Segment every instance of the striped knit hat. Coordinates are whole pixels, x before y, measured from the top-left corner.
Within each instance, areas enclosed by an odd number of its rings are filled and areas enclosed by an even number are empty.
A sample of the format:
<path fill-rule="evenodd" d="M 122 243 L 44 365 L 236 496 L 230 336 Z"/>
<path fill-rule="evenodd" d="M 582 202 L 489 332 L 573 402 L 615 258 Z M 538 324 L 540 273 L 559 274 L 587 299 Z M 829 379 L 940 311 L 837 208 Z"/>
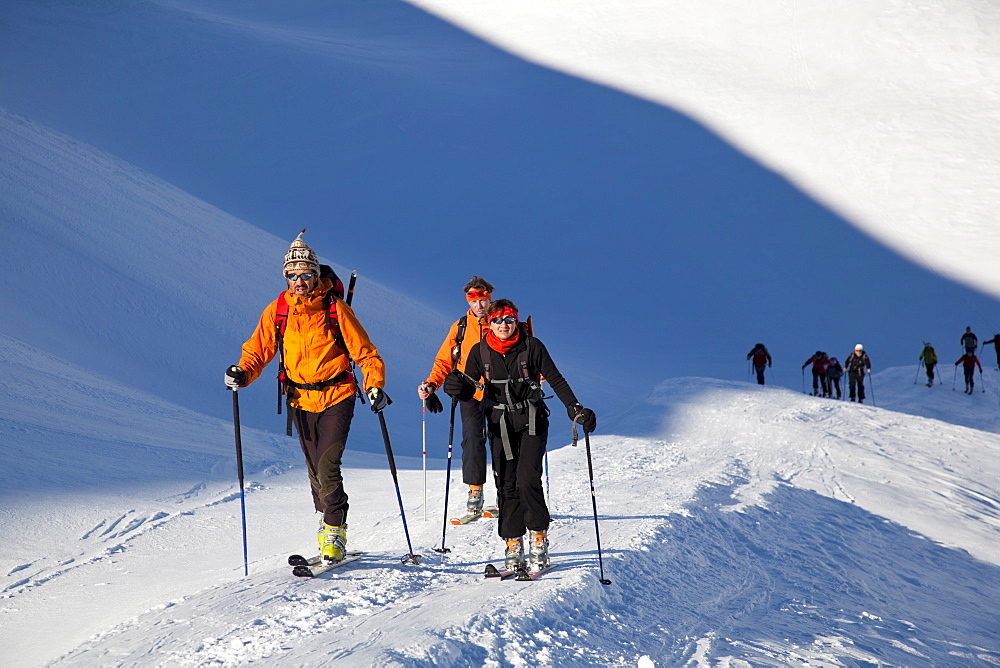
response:
<path fill-rule="evenodd" d="M 306 231 L 305 227 L 292 243 L 285 256 L 284 263 L 284 273 L 294 270 L 310 270 L 315 272 L 319 272 L 319 263 L 315 252 L 302 240 L 302 236 Z"/>

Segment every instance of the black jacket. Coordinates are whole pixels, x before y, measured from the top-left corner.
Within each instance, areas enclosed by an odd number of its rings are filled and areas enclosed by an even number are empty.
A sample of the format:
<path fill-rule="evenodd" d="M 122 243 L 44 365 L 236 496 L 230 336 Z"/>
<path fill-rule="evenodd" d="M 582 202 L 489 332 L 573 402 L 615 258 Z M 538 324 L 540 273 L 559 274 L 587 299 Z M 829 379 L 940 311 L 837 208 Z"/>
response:
<path fill-rule="evenodd" d="M 866 352 L 862 351 L 859 356 L 856 351 L 852 351 L 845 361 L 844 365 L 848 373 L 855 374 L 863 373 L 867 369 L 871 368 L 870 360 Z"/>
<path fill-rule="evenodd" d="M 474 344 L 466 359 L 466 374 L 480 383 L 485 379 L 484 356 L 490 367 L 491 380 L 519 379 L 523 376 L 519 360 L 522 352 L 527 351 L 526 364 L 530 379 L 537 381 L 539 374 L 548 382 L 558 398 L 567 407 L 578 402 L 571 388 L 557 368 L 542 342 L 536 338 L 523 336 L 504 356 L 494 350 L 484 341 Z M 497 424 L 502 412 L 491 408 L 498 403 L 508 404 L 504 386 L 486 382 L 483 400 L 489 422 Z M 511 396 L 515 404 L 526 402 L 530 399 L 540 401 L 540 393 L 532 389 L 534 383 L 516 382 L 509 385 Z M 517 432 L 528 427 L 528 410 L 526 405 L 515 410 L 506 411 L 510 416 L 510 424 Z M 543 401 L 540 407 L 542 416 L 547 414 Z"/>

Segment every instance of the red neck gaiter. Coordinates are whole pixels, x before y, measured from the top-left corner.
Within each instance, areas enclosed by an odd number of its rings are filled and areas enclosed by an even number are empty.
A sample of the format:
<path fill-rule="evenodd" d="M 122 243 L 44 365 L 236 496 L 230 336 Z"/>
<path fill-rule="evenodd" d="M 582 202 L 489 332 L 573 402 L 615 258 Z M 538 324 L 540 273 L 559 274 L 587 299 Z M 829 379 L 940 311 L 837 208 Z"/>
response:
<path fill-rule="evenodd" d="M 485 339 L 490 348 L 502 354 L 506 354 L 519 340 L 520 336 L 520 327 L 516 327 L 514 334 L 510 338 L 503 340 L 496 336 L 492 330 L 488 331 Z"/>

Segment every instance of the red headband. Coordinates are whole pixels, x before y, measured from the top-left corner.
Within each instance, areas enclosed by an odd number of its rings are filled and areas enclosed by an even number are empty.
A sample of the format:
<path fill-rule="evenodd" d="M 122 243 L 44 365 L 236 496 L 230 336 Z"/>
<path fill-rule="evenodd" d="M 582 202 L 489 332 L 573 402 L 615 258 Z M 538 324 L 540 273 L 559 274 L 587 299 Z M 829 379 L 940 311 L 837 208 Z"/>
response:
<path fill-rule="evenodd" d="M 492 300 L 492 295 L 489 291 L 472 289 L 466 293 L 467 295 L 467 301 L 471 302 L 471 301 L 483 299 Z"/>
<path fill-rule="evenodd" d="M 509 315 L 518 318 L 518 311 L 515 310 L 505 305 L 502 309 L 493 312 L 488 315 L 490 320 L 497 317 L 504 317 Z"/>

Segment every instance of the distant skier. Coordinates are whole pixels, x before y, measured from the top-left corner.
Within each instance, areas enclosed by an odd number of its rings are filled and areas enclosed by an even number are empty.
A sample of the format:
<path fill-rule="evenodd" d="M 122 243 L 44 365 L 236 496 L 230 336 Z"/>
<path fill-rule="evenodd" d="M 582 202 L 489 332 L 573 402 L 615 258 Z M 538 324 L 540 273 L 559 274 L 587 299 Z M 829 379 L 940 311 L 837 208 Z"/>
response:
<path fill-rule="evenodd" d="M 827 376 L 831 397 L 835 388 L 836 392 L 836 397 L 839 401 L 842 397 L 841 384 L 841 378 L 843 374 L 843 367 L 836 357 L 829 358 L 829 365 L 827 369 Z"/>
<path fill-rule="evenodd" d="M 860 343 L 855 346 L 854 351 L 847 357 L 844 364 L 848 374 L 848 380 L 850 400 L 853 402 L 857 399 L 857 403 L 863 403 L 865 398 L 864 378 L 866 374 L 871 374 L 871 366 L 870 359 Z"/>
<path fill-rule="evenodd" d="M 974 371 L 976 366 L 979 366 L 980 373 L 982 373 L 982 367 L 977 357 L 972 353 L 965 353 L 954 365 L 963 364 L 964 375 L 965 379 L 965 393 L 972 394 L 974 389 Z"/>
<path fill-rule="evenodd" d="M 314 507 L 322 516 L 317 536 L 322 557 L 331 563 L 343 560 L 346 554 L 348 498 L 344 488 L 341 464 L 355 408 L 355 397 L 359 390 L 352 372 L 351 359 L 362 369 L 367 393 L 373 411 L 380 412 L 391 402 L 382 388 L 385 383 L 385 367 L 382 359 L 350 307 L 334 293 L 335 281 L 321 273 L 322 268 L 313 250 L 303 242 L 301 232 L 286 253 L 283 271 L 287 284 L 285 290 L 265 308 L 251 337 L 244 343 L 239 364 L 228 368 L 225 375 L 226 385 L 233 389 L 245 387 L 258 378 L 266 365 L 278 354 L 285 379 L 283 387 L 305 457 Z M 284 328 L 280 327 L 279 317 L 283 312 Z"/>
<path fill-rule="evenodd" d="M 922 361 L 925 367 L 927 378 L 926 386 L 931 387 L 934 383 L 935 375 L 934 370 L 938 360 L 936 352 L 930 343 L 924 342 L 924 348 L 918 358 Z"/>
<path fill-rule="evenodd" d="M 813 389 L 813 396 L 819 396 L 821 387 L 823 397 L 830 397 L 830 392 L 826 373 L 829 362 L 826 352 L 821 351 L 818 351 L 802 365 L 802 369 L 812 363 Z"/>
<path fill-rule="evenodd" d="M 986 341 L 984 341 L 983 345 L 993 344 L 994 345 L 997 362 L 997 367 L 1000 371 L 1000 333 L 997 334 L 995 334 L 993 339 Z"/>
<path fill-rule="evenodd" d="M 967 327 L 965 332 L 961 337 L 960 341 L 966 353 L 975 353 L 978 346 L 978 337 L 972 332 L 971 327 Z"/>
<path fill-rule="evenodd" d="M 772 367 L 772 358 L 766 347 L 763 343 L 757 343 L 753 349 L 747 355 L 747 359 L 752 360 L 752 364 L 756 374 L 758 384 L 765 385 L 765 367 Z"/>
<path fill-rule="evenodd" d="M 568 411 L 569 419 L 577 419 L 588 434 L 596 429 L 597 420 L 593 411 L 581 405 L 540 340 L 528 335 L 520 326 L 517 307 L 508 299 L 493 301 L 488 310 L 489 329 L 482 341 L 473 346 L 466 360 L 465 373 L 453 371 L 444 379 L 443 390 L 450 396 L 466 401 L 479 387 L 484 389 L 483 400 L 499 497 L 498 535 L 506 541 L 505 564 L 510 570 L 527 567 L 530 572 L 543 571 L 549 564 L 548 533 L 550 517 L 541 480 L 543 459 L 547 444 L 549 411 L 545 404 L 539 380 L 542 375 Z M 523 536 L 527 530 L 530 534 L 529 564 L 524 563 Z"/>
<path fill-rule="evenodd" d="M 426 380 L 420 384 L 417 391 L 419 398 L 424 399 L 433 414 L 444 409 L 434 393 L 453 369 L 464 370 L 468 353 L 474 345 L 482 339 L 484 333 L 486 310 L 492 299 L 493 285 L 479 276 L 473 276 L 463 289 L 468 309 L 464 315 L 453 323 L 433 362 L 432 369 Z M 478 390 L 475 395 L 459 403 L 462 423 L 462 462 L 463 482 L 469 486 L 466 508 L 469 515 L 482 515 L 484 507 L 484 486 L 487 475 L 486 438 L 483 426 L 482 390 Z"/>

